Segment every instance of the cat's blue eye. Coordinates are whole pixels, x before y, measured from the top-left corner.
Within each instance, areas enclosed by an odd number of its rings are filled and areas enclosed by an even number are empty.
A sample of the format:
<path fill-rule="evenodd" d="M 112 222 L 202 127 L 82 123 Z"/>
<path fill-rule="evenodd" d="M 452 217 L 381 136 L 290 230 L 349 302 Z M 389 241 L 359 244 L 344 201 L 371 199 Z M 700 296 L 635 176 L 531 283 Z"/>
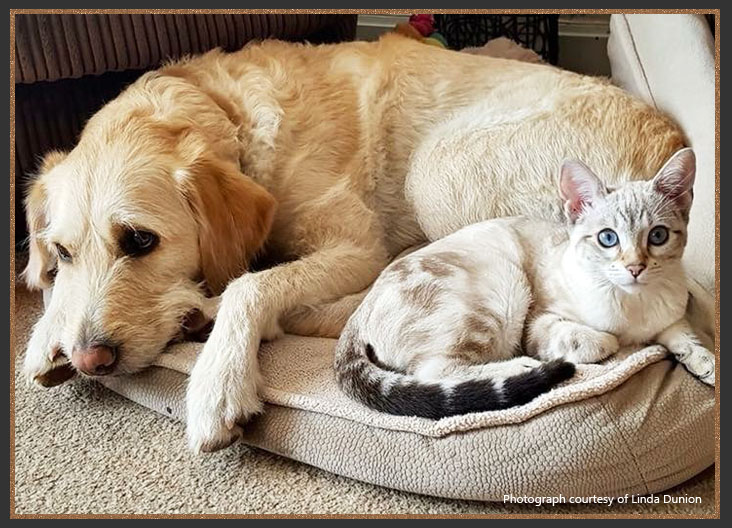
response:
<path fill-rule="evenodd" d="M 604 247 L 609 248 L 613 247 L 618 244 L 618 235 L 612 229 L 606 228 L 599 232 L 597 237 L 600 244 Z"/>
<path fill-rule="evenodd" d="M 664 244 L 668 240 L 669 236 L 669 232 L 667 228 L 663 226 L 655 226 L 650 232 L 648 236 L 648 242 L 652 245 L 659 246 Z"/>

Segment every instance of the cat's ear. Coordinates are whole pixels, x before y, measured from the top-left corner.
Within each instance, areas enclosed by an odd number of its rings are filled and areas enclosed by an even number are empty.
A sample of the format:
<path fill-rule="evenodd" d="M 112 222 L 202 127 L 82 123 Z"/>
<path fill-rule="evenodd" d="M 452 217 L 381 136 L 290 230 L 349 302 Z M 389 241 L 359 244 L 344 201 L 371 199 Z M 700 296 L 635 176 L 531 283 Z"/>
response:
<path fill-rule="evenodd" d="M 565 202 L 565 213 L 571 222 L 575 222 L 585 209 L 603 199 L 608 192 L 598 177 L 583 163 L 577 160 L 567 160 L 562 163 L 560 174 L 560 193 Z"/>
<path fill-rule="evenodd" d="M 667 161 L 654 178 L 652 182 L 654 190 L 673 202 L 683 211 L 688 211 L 691 205 L 693 197 L 693 185 L 695 180 L 696 166 L 695 154 L 691 148 L 685 148 L 678 151 Z"/>

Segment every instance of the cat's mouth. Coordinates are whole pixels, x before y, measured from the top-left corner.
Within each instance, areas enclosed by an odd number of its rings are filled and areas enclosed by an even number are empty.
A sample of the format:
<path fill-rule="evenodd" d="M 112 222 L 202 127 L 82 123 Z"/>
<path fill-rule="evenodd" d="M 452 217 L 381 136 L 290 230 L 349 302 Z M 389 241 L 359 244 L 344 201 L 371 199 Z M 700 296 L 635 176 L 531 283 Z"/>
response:
<path fill-rule="evenodd" d="M 621 283 L 615 282 L 616 286 L 618 287 L 626 293 L 633 294 L 639 293 L 646 285 L 646 281 L 640 281 L 636 278 Z"/>

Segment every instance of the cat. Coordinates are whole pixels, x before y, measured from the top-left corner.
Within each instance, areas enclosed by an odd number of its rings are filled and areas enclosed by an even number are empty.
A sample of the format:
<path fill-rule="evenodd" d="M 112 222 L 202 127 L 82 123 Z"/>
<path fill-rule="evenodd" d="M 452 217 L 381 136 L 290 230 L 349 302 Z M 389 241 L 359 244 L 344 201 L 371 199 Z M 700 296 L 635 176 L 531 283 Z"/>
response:
<path fill-rule="evenodd" d="M 560 168 L 559 193 L 564 201 L 566 225 L 521 217 L 495 219 L 471 225 L 393 262 L 385 269 L 348 322 L 336 347 L 334 364 L 337 382 L 347 394 L 375 409 L 393 414 L 439 419 L 446 416 L 506 408 L 523 404 L 575 375 L 575 364 L 600 362 L 627 345 L 662 344 L 692 373 L 705 383 L 715 384 L 715 356 L 703 346 L 685 317 L 689 293 L 682 265 L 696 164 L 693 151 L 686 147 L 673 155 L 651 181 L 628 182 L 611 191 L 582 161 L 565 161 Z M 529 355 L 516 357 L 522 349 Z"/>

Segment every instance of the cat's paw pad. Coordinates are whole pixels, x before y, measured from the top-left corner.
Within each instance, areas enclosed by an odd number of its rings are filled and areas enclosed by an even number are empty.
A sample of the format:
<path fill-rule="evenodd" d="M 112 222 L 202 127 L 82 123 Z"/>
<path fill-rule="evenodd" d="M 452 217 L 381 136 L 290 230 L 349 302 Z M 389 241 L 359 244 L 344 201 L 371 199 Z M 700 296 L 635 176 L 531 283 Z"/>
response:
<path fill-rule="evenodd" d="M 715 385 L 715 356 L 710 351 L 703 347 L 698 345 L 692 345 L 680 350 L 672 350 L 672 352 L 679 362 L 683 364 L 690 373 L 706 384 L 713 386 Z"/>

